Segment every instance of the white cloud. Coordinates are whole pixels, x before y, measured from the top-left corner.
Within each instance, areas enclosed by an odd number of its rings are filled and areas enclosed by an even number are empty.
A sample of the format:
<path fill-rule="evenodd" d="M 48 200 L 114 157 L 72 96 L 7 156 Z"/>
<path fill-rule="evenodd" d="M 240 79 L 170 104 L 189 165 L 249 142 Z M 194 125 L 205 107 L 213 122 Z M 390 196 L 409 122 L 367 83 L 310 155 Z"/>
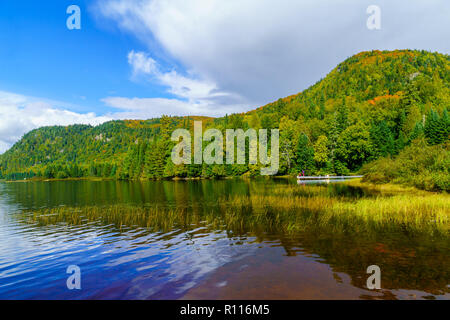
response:
<path fill-rule="evenodd" d="M 131 51 L 128 55 L 128 62 L 132 67 L 133 71 L 133 75 L 136 76 L 140 74 L 155 74 L 157 70 L 156 63 L 156 61 L 154 60 L 145 53 L 141 52 L 137 52 Z"/>
<path fill-rule="evenodd" d="M 113 19 L 123 29 L 134 34 L 146 44 L 153 53 L 156 46 L 191 73 L 211 86 L 201 86 L 197 90 L 191 89 L 193 96 L 197 97 L 213 91 L 231 93 L 240 98 L 239 104 L 260 105 L 300 91 L 317 81 L 344 59 L 362 50 L 415 48 L 448 53 L 450 49 L 450 42 L 442 39 L 450 39 L 450 2 L 446 0 L 378 0 L 376 4 L 381 7 L 381 30 L 371 31 L 366 28 L 367 15 L 366 9 L 374 0 L 320 0 L 316 1 L 268 0 L 171 0 L 98 0 L 97 7 L 103 16 Z M 188 96 L 181 88 L 196 88 L 194 84 L 176 74 L 167 73 L 160 80 L 165 80 L 175 95 Z M 222 99 L 220 105 L 226 105 Z"/>
<path fill-rule="evenodd" d="M 108 116 L 97 116 L 93 113 L 89 113 L 83 114 L 74 112 L 56 107 L 56 103 L 52 103 L 45 99 L 41 99 L 30 97 L 8 92 L 0 91 L 0 153 L 2 153 L 13 145 L 17 141 L 27 132 L 38 127 L 56 125 L 85 124 L 96 125 L 112 119 Z"/>
<path fill-rule="evenodd" d="M 208 99 L 220 97 L 230 96 L 230 94 L 223 92 L 218 92 L 216 84 L 210 81 L 196 79 L 193 77 L 186 77 L 179 74 L 174 70 L 167 72 L 162 72 L 159 67 L 156 61 L 145 52 L 139 52 L 131 51 L 128 55 L 128 63 L 131 65 L 134 78 L 144 74 L 151 79 L 169 88 L 168 92 L 179 97 L 187 99 L 193 103 L 197 103 L 197 100 Z"/>
<path fill-rule="evenodd" d="M 205 101 L 201 100 L 196 102 L 190 101 L 182 101 L 177 99 L 155 98 L 137 98 L 115 97 L 109 97 L 102 100 L 107 106 L 122 110 L 109 115 L 115 119 L 145 119 L 158 117 L 162 115 L 177 116 L 199 115 L 206 116 L 219 116 L 225 113 L 231 114 L 239 112 L 247 106 L 236 104 L 218 105 L 213 101 Z"/>
<path fill-rule="evenodd" d="M 104 104 L 118 110 L 99 117 L 94 113 L 77 113 L 58 106 L 67 104 L 40 98 L 30 97 L 0 90 L 0 154 L 6 151 L 26 133 L 33 129 L 45 126 L 60 125 L 64 126 L 74 124 L 86 124 L 97 125 L 110 120 L 127 119 L 145 119 L 158 117 L 163 114 L 176 116 L 194 115 L 219 116 L 223 111 L 234 114 L 246 106 L 229 104 L 220 109 L 214 100 L 196 100 L 182 101 L 177 99 L 155 98 L 144 99 L 136 98 L 109 97 L 102 100 Z"/>
<path fill-rule="evenodd" d="M 167 91 L 177 97 L 173 99 L 161 98 L 142 98 L 108 97 L 101 100 L 109 107 L 124 110 L 113 114 L 114 118 L 137 118 L 143 119 L 161 116 L 162 114 L 183 116 L 190 115 L 219 116 L 229 113 L 233 113 L 240 112 L 244 109 L 251 109 L 238 95 L 218 91 L 216 83 L 203 79 L 199 79 L 191 74 L 187 76 L 181 75 L 174 70 L 163 72 L 158 64 L 148 53 L 140 52 L 130 51 L 128 55 L 128 62 L 131 66 L 133 78 L 143 78 L 147 81 L 155 82 L 159 84 L 167 87 Z"/>
<path fill-rule="evenodd" d="M 190 100 L 210 98 L 215 97 L 221 96 L 225 96 L 228 94 L 224 93 L 214 92 L 218 89 L 214 83 L 204 82 L 189 78 L 180 75 L 175 71 L 171 71 L 171 72 L 160 74 L 158 78 L 164 84 L 170 87 L 169 92 L 180 97 L 189 99 Z"/>

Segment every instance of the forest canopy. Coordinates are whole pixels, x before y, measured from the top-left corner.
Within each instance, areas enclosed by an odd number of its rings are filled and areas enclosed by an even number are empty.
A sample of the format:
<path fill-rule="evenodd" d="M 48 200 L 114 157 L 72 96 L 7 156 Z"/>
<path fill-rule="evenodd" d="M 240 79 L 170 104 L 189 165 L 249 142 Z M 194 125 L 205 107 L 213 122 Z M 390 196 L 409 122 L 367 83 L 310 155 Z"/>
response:
<path fill-rule="evenodd" d="M 429 147 L 440 146 L 447 154 L 449 149 L 444 147 L 449 138 L 450 74 L 450 59 L 448 55 L 423 51 L 399 50 L 362 52 L 351 57 L 340 64 L 324 78 L 303 92 L 276 101 L 247 113 L 227 115 L 220 118 L 198 117 L 164 117 L 147 120 L 125 120 L 111 121 L 95 127 L 82 125 L 44 127 L 29 132 L 9 150 L 0 156 L 0 178 L 12 180 L 33 178 L 106 177 L 118 179 L 155 179 L 181 177 L 211 177 L 259 175 L 259 165 L 208 165 L 204 164 L 174 165 L 169 157 L 174 144 L 170 138 L 171 132 L 178 127 L 192 130 L 194 121 L 202 121 L 204 128 L 216 128 L 223 132 L 227 129 L 280 129 L 280 175 L 297 173 L 304 170 L 306 174 L 347 174 L 358 171 L 367 164 L 381 158 L 389 159 L 395 158 L 419 139 Z M 371 168 L 364 167 L 367 173 L 381 166 L 381 161 Z"/>

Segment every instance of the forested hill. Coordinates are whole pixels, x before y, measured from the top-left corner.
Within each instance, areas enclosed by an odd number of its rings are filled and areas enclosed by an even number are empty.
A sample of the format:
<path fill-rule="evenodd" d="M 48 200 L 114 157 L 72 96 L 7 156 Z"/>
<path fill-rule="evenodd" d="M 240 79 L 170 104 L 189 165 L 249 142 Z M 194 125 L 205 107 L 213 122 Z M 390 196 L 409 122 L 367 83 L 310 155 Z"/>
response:
<path fill-rule="evenodd" d="M 28 133 L 6 153 L 0 156 L 0 170 L 2 178 L 19 179 L 35 177 L 56 178 L 95 176 L 136 179 L 173 177 L 218 176 L 257 174 L 259 170 L 258 166 L 236 165 L 188 165 L 174 166 L 170 160 L 170 151 L 173 145 L 169 140 L 170 132 L 177 127 L 192 129 L 192 121 L 202 119 L 206 127 L 213 127 L 223 130 L 227 128 L 279 128 L 281 164 L 279 174 L 294 173 L 304 169 L 309 174 L 344 173 L 358 171 L 364 164 L 381 157 L 394 156 L 417 139 L 425 139 L 429 145 L 445 145 L 449 137 L 450 77 L 450 59 L 448 55 L 423 51 L 402 50 L 363 52 L 351 57 L 337 66 L 323 79 L 299 94 L 284 98 L 245 114 L 236 114 L 216 119 L 201 117 L 163 117 L 159 119 L 136 121 L 112 121 L 96 127 L 77 125 L 65 127 L 47 127 L 34 130 Z"/>
<path fill-rule="evenodd" d="M 0 173 L 1 177 L 14 180 L 38 176 L 50 178 L 56 178 L 59 173 L 59 178 L 72 177 L 95 176 L 107 177 L 114 176 L 119 166 L 123 161 L 131 145 L 137 145 L 145 141 L 154 140 L 160 132 L 161 118 L 145 120 L 124 120 L 110 121 L 97 126 L 83 125 L 57 126 L 42 127 L 29 132 L 9 150 L 0 156 Z M 171 117 L 169 121 L 175 126 L 187 127 L 187 123 L 197 120 L 207 123 L 213 119 L 208 117 Z"/>

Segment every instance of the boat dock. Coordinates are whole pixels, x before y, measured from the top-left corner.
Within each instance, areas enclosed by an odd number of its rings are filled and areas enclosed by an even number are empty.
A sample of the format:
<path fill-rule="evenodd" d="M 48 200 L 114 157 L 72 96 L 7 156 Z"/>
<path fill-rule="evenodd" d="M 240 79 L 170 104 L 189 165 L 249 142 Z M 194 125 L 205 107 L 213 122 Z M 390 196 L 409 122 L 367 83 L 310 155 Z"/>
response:
<path fill-rule="evenodd" d="M 356 178 L 360 178 L 364 177 L 362 175 L 358 176 L 331 176 L 325 175 L 327 176 L 297 176 L 297 179 L 300 180 L 319 180 L 338 179 L 347 179 Z"/>

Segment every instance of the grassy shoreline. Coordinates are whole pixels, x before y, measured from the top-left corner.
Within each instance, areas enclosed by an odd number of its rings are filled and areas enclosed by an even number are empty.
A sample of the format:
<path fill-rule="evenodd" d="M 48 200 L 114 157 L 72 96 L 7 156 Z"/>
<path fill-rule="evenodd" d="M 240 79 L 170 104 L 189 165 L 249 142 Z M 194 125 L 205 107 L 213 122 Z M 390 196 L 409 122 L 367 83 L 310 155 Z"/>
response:
<path fill-rule="evenodd" d="M 245 174 L 240 176 L 234 176 L 212 177 L 178 177 L 159 179 L 119 179 L 115 177 L 90 177 L 68 178 L 64 178 L 60 179 L 56 178 L 44 178 L 36 177 L 24 180 L 12 180 L 0 179 L 0 182 L 14 183 L 15 182 L 37 182 L 68 181 L 129 181 L 133 182 L 146 181 L 186 181 L 209 180 L 220 180 L 239 179 L 243 179 L 247 180 L 256 178 Z M 280 176 L 258 176 L 257 178 L 276 179 L 295 179 L 297 175 L 284 175 Z"/>
<path fill-rule="evenodd" d="M 416 187 L 404 184 L 388 183 L 374 183 L 369 181 L 365 181 L 361 178 L 355 178 L 357 179 L 352 179 L 342 182 L 348 185 L 355 187 L 359 187 L 368 188 L 372 190 L 376 190 L 381 192 L 390 193 L 399 193 L 403 192 L 404 193 L 409 192 L 407 193 L 422 194 L 449 194 L 445 191 L 429 191 L 416 188 Z"/>
<path fill-rule="evenodd" d="M 156 230 L 168 230 L 174 227 L 189 228 L 203 223 L 214 229 L 230 229 L 244 234 L 247 230 L 263 230 L 268 231 L 275 229 L 288 234 L 314 230 L 318 231 L 329 230 L 338 233 L 370 234 L 376 232 L 408 232 L 442 236 L 448 238 L 450 229 L 450 199 L 448 194 L 424 191 L 413 188 L 405 188 L 395 185 L 368 185 L 357 180 L 342 183 L 357 188 L 365 188 L 375 195 L 369 197 L 355 198 L 343 196 L 330 195 L 327 186 L 311 185 L 306 188 L 296 185 L 278 185 L 262 193 L 243 195 L 224 196 L 218 199 L 217 207 L 204 208 L 197 206 L 190 208 L 170 208 L 158 206 L 142 206 L 122 204 L 102 206 L 62 207 L 32 211 L 25 214 L 27 220 L 45 225 L 63 222 L 76 225 L 93 222 L 101 222 L 115 225 L 119 228 L 126 226 L 138 226 Z"/>
<path fill-rule="evenodd" d="M 24 180 L 10 180 L 0 179 L 0 182 L 13 183 L 19 182 L 23 183 L 30 182 L 42 182 L 65 181 L 127 181 L 131 182 L 154 181 L 184 181 L 207 180 L 218 180 L 233 179 L 246 178 L 239 176 L 231 176 L 227 177 L 185 177 L 187 178 L 180 177 L 176 177 L 164 179 L 120 179 L 113 177 L 91 177 L 69 178 L 58 179 L 56 178 L 32 178 Z"/>
<path fill-rule="evenodd" d="M 93 177 L 70 178 L 58 179 L 35 178 L 24 180 L 10 180 L 0 179 L 0 182 L 10 183 L 23 182 L 42 182 L 65 181 L 127 181 L 131 182 L 154 181 L 188 181 L 211 180 L 222 180 L 239 179 L 248 180 L 254 179 L 254 177 L 242 176 L 229 176 L 217 178 L 206 177 L 195 177 L 183 178 L 179 177 L 156 180 L 126 180 L 113 178 Z M 363 178 L 354 178 L 339 182 L 356 187 L 362 187 L 374 189 L 381 191 L 390 192 L 436 193 L 449 194 L 445 191 L 433 191 L 423 190 L 406 184 L 394 183 L 376 183 L 369 181 L 363 181 Z M 282 176 L 276 176 L 260 177 L 258 178 L 275 179 L 295 179 L 297 175 L 284 175 Z"/>

